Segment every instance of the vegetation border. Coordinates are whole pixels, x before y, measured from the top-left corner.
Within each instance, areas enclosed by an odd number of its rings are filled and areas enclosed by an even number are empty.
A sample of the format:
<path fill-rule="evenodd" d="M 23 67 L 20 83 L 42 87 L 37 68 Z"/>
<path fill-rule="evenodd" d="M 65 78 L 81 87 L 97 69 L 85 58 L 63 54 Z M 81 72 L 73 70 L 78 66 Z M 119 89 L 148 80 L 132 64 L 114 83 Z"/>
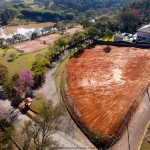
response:
<path fill-rule="evenodd" d="M 93 43 L 96 44 L 106 45 L 119 46 L 123 46 L 124 48 L 124 46 L 128 47 L 132 47 L 145 48 L 150 48 L 150 43 L 148 42 L 142 42 L 144 41 L 139 42 L 141 41 L 133 43 L 125 41 L 112 42 L 108 41 L 94 40 L 93 39 Z"/>
<path fill-rule="evenodd" d="M 57 92 L 60 100 L 64 102 L 67 109 L 71 117 L 76 123 L 77 125 L 90 141 L 98 148 L 104 147 L 102 148 L 108 148 L 115 144 L 118 140 L 115 136 L 103 136 L 96 133 L 93 129 L 89 128 L 82 122 L 81 121 L 78 115 L 77 109 L 73 106 L 73 102 L 69 97 L 66 92 L 66 87 L 67 89 L 66 82 L 66 75 L 65 67 L 67 63 L 71 58 L 75 58 L 76 57 L 83 52 L 86 47 L 91 48 L 96 44 L 91 44 L 84 47 L 77 49 L 73 50 L 70 54 L 67 55 L 61 63 L 64 63 L 65 63 L 63 67 L 64 68 L 61 68 L 61 64 L 58 67 L 56 71 L 54 76 L 56 88 L 57 88 Z M 57 78 L 59 72 L 60 74 L 60 81 L 57 81 Z"/>

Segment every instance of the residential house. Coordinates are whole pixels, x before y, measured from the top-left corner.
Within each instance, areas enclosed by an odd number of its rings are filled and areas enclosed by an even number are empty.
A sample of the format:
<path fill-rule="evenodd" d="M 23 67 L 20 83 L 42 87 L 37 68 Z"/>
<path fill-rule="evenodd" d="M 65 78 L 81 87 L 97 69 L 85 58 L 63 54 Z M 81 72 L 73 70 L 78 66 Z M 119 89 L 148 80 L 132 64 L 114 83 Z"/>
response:
<path fill-rule="evenodd" d="M 145 25 L 139 29 L 137 31 L 137 41 L 143 41 L 150 42 L 150 23 L 149 25 Z"/>
<path fill-rule="evenodd" d="M 31 104 L 33 100 L 29 97 L 27 98 L 26 98 L 22 101 L 23 102 L 18 105 L 19 109 L 24 109 L 27 105 L 29 107 Z"/>

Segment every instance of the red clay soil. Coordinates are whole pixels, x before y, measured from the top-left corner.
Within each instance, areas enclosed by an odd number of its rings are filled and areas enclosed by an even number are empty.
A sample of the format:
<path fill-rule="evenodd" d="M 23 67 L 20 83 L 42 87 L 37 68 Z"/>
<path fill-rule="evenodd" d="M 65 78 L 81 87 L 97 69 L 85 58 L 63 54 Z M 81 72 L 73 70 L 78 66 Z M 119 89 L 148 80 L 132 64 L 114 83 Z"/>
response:
<path fill-rule="evenodd" d="M 51 35 L 44 36 L 40 38 L 38 38 L 42 41 L 44 41 L 45 40 L 47 44 L 53 44 L 55 40 L 56 40 L 62 35 L 58 34 L 49 34 Z"/>
<path fill-rule="evenodd" d="M 20 42 L 22 43 L 15 44 L 11 46 L 20 51 L 23 51 L 27 53 L 39 50 L 47 47 L 47 45 L 43 44 L 42 44 L 39 42 L 35 40 L 31 40 L 33 41 Z"/>
<path fill-rule="evenodd" d="M 125 121 L 127 121 L 130 110 L 135 111 L 140 102 L 142 98 L 141 95 L 147 86 L 150 78 L 150 49 L 143 49 L 131 47 L 120 47 L 110 46 L 111 50 L 108 54 L 104 51 L 105 45 L 97 45 L 90 49 L 86 49 L 81 55 L 76 58 L 71 59 L 67 65 L 67 84 L 68 86 L 67 91 L 69 96 L 74 102 L 75 106 L 79 112 L 81 121 L 89 128 L 91 128 L 98 134 L 102 133 L 103 136 L 109 135 L 110 136 L 115 135 L 116 137 L 120 137 L 125 126 Z"/>

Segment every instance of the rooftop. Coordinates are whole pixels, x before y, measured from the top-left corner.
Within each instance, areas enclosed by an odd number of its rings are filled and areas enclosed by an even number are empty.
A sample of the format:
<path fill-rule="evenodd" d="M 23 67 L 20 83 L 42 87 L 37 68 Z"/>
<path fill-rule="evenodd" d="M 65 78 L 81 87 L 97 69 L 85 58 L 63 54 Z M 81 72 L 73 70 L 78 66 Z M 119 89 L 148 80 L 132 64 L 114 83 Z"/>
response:
<path fill-rule="evenodd" d="M 124 35 L 118 34 L 116 34 L 115 37 L 124 38 Z"/>
<path fill-rule="evenodd" d="M 149 25 L 145 25 L 136 31 L 138 31 L 148 33 L 150 33 L 150 23 Z"/>

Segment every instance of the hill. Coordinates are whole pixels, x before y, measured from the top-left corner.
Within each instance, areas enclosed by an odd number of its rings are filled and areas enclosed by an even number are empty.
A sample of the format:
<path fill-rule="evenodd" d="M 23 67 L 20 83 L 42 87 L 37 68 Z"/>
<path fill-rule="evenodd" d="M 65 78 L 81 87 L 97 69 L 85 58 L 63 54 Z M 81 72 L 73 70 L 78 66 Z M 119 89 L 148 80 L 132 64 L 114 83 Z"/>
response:
<path fill-rule="evenodd" d="M 68 1 L 64 0 L 53 0 L 53 3 L 51 7 L 54 9 L 58 9 L 69 10 L 71 11 L 72 10 L 80 12 L 84 12 L 90 9 L 95 9 L 93 10 L 100 11 L 102 9 L 104 9 L 108 11 L 112 11 L 115 12 L 120 9 L 123 5 L 129 2 L 131 2 L 131 0 L 66 0 Z M 108 8 L 109 10 L 106 9 Z"/>

